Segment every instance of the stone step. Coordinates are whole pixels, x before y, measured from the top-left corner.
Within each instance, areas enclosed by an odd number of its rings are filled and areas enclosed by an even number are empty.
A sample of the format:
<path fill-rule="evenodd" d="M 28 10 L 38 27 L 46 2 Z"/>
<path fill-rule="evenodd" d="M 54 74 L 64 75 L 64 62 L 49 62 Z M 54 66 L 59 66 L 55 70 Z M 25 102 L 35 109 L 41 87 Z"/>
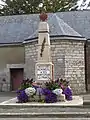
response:
<path fill-rule="evenodd" d="M 30 104 L 25 104 L 27 105 L 23 104 L 16 104 L 18 105 L 14 104 L 16 105 L 12 104 L 14 105 L 6 104 L 0 104 L 0 108 L 5 109 L 11 109 L 15 108 L 19 109 L 28 108 L 36 108 L 34 109 L 43 108 L 45 109 L 46 108 L 52 108 L 50 109 L 55 108 L 53 109 L 61 108 L 82 108 L 80 109 L 85 108 L 90 108 L 90 101 L 83 103 L 83 105 L 81 106 L 67 106 L 69 105 L 65 106 L 62 106 L 57 104 L 55 105 L 49 104 L 51 105 L 47 105 L 39 104 L 41 105 L 36 104 L 38 105 Z"/>
<path fill-rule="evenodd" d="M 3 113 L 7 114 L 8 113 L 16 113 L 14 114 L 19 113 L 38 113 L 36 114 L 41 113 L 53 113 L 66 112 L 64 113 L 71 112 L 85 112 L 89 113 L 90 112 L 90 108 L 85 108 L 81 107 L 83 108 L 79 108 L 65 107 L 32 107 L 24 108 L 26 107 L 19 108 L 15 107 L 11 108 L 10 107 L 8 108 L 0 108 L 0 113 L 2 113 L 3 115 Z"/>
<path fill-rule="evenodd" d="M 5 118 L 5 119 L 6 120 L 6 118 L 17 118 L 17 117 L 20 118 L 44 118 L 42 117 L 47 118 L 86 118 L 88 117 L 89 119 L 90 115 L 90 108 L 86 107 L 67 107 L 63 106 L 65 107 L 55 106 L 47 106 L 49 107 L 45 106 L 47 107 L 43 106 L 17 106 L 19 107 L 15 106 L 6 106 L 4 105 L 3 109 L 0 105 L 0 119 L 1 120 L 1 118 Z"/>
<path fill-rule="evenodd" d="M 1 120 L 1 118 L 5 118 L 5 120 L 8 118 L 15 118 L 13 117 L 18 118 L 16 117 L 21 118 L 44 118 L 42 117 L 47 118 L 51 118 L 51 119 L 52 120 L 52 118 L 76 118 L 76 119 L 78 118 L 82 118 L 84 119 L 88 117 L 89 119 L 90 115 L 90 101 L 86 101 L 85 103 L 84 101 L 84 106 L 61 106 L 57 104 L 53 104 L 45 105 L 43 103 L 41 104 L 25 104 L 27 105 L 23 104 L 0 104 L 0 119 Z"/>
<path fill-rule="evenodd" d="M 22 112 L 24 113 L 0 113 L 0 118 L 16 118 L 14 117 L 23 118 L 90 118 L 90 112 L 52 112 L 46 113 L 48 112 L 44 113 L 46 112 L 42 113 L 38 113 L 32 112 L 34 113 L 30 113 L 26 112 L 28 113 Z"/>
<path fill-rule="evenodd" d="M 0 120 L 18 120 L 16 119 L 21 120 L 90 120 L 90 118 L 72 118 L 74 117 L 70 118 L 21 118 L 15 117 L 17 118 L 0 118 Z"/>
<path fill-rule="evenodd" d="M 84 100 L 83 105 L 89 105 L 90 108 L 90 100 Z"/>

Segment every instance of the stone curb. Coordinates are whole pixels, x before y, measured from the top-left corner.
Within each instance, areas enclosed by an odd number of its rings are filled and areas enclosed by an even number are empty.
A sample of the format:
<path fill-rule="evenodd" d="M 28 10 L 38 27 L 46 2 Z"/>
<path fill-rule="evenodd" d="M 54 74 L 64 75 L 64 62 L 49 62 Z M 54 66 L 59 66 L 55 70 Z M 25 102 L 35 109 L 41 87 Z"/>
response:
<path fill-rule="evenodd" d="M 71 106 L 70 105 L 64 106 L 62 104 L 62 106 L 58 104 L 52 104 L 54 105 L 50 104 L 45 105 L 41 104 L 40 105 L 38 104 L 25 104 L 27 105 L 23 104 L 16 104 L 18 105 L 14 104 L 2 104 L 1 103 L 0 108 L 6 108 L 4 109 L 12 108 L 10 109 L 15 108 L 33 108 L 31 107 L 36 108 L 50 108 L 48 107 L 57 108 L 57 107 L 64 108 L 68 108 L 66 107 L 75 108 L 83 108 L 83 105 L 78 106 L 80 105 L 75 106 L 77 105 L 73 106 L 75 105 Z"/>
<path fill-rule="evenodd" d="M 69 117 L 78 118 L 76 117 L 81 118 L 81 117 L 84 118 L 90 117 L 90 112 L 55 112 L 57 113 L 53 112 L 49 112 L 51 113 L 0 113 L 0 118 L 10 118 L 14 117 L 12 118 L 17 117 L 30 118 L 28 117 L 33 118 L 38 117 L 39 118 L 44 117 L 45 118 L 49 118 L 47 117 L 51 118 L 50 117 L 56 118 L 55 117 L 61 118 L 65 118 Z"/>
<path fill-rule="evenodd" d="M 84 100 L 83 105 L 90 105 L 90 100 Z"/>
<path fill-rule="evenodd" d="M 80 106 L 78 107 L 83 106 L 83 98 L 78 96 L 73 96 L 73 100 L 71 101 L 62 102 L 52 103 L 40 103 L 36 102 L 22 103 L 16 103 L 17 99 L 15 98 L 13 98 L 7 101 L 5 101 L 1 103 L 0 102 L 0 107 L 6 106 L 9 107 L 9 106 L 14 107 L 29 107 L 27 106 L 32 107 L 76 107 Z"/>

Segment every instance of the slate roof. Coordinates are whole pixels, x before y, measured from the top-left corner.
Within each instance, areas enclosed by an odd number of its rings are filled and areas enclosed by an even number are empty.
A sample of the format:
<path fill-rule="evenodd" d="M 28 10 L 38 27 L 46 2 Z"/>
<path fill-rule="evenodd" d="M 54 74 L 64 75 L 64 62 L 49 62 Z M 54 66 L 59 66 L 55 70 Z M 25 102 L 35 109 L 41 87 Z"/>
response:
<path fill-rule="evenodd" d="M 61 35 L 72 36 L 76 36 L 81 37 L 81 35 L 72 28 L 66 23 L 62 20 L 64 19 L 60 19 L 57 14 L 53 14 L 51 19 L 51 16 L 50 19 L 48 21 L 50 28 L 51 31 L 50 32 L 51 35 Z"/>
<path fill-rule="evenodd" d="M 34 33 L 34 32 L 36 28 L 37 25 L 38 27 L 39 18 L 38 20 L 38 15 L 20 15 L 15 16 L 6 16 L 0 17 L 0 43 L 9 43 L 18 42 L 22 42 L 29 36 Z"/>
<path fill-rule="evenodd" d="M 24 15 L 6 16 L 0 17 L 0 43 L 7 43 L 22 42 L 27 39 L 30 38 L 37 37 L 38 28 L 39 22 L 39 15 L 37 14 L 33 14 L 29 15 Z M 82 34 L 82 37 L 86 37 L 88 40 L 90 37 L 90 11 L 73 11 L 71 12 L 59 12 L 55 14 L 49 14 L 48 21 L 48 22 L 50 26 L 50 35 L 65 35 L 76 36 L 81 37 Z"/>
<path fill-rule="evenodd" d="M 56 13 L 52 14 L 49 14 L 48 16 L 48 20 L 47 21 L 49 25 L 50 29 L 50 36 L 72 36 L 83 37 L 78 33 L 66 23 L 61 19 L 58 17 Z M 38 37 L 38 28 L 36 28 L 35 32 L 27 38 L 27 40 L 31 40 L 33 38 Z"/>

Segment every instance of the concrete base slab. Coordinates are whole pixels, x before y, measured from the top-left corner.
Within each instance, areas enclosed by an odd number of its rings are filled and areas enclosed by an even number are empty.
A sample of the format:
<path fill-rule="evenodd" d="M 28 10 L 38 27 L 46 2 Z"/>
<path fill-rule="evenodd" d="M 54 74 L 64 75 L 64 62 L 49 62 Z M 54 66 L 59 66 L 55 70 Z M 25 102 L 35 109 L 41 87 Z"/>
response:
<path fill-rule="evenodd" d="M 35 102 L 21 103 L 16 103 L 17 99 L 18 98 L 15 98 L 5 101 L 1 103 L 0 104 L 1 105 L 6 105 L 10 106 L 8 105 L 12 106 L 10 105 L 19 106 L 83 106 L 83 98 L 79 96 L 73 96 L 73 100 L 71 101 L 60 102 L 52 103 L 43 103 Z"/>

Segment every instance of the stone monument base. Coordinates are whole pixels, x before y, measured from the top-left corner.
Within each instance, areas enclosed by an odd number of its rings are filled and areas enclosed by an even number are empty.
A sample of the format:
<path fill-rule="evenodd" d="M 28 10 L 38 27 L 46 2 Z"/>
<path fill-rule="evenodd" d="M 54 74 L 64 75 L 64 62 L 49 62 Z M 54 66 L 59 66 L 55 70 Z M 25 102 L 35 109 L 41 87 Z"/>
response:
<path fill-rule="evenodd" d="M 83 98 L 79 96 L 73 96 L 73 100 L 69 101 L 65 101 L 61 102 L 63 101 L 59 102 L 61 101 L 54 103 L 46 103 L 34 102 L 20 103 L 15 103 L 17 102 L 17 98 L 14 98 L 7 101 L 5 101 L 1 103 L 0 104 L 0 105 L 4 105 L 7 106 L 5 105 L 10 106 L 8 105 L 13 106 L 39 106 L 37 107 L 41 106 L 45 107 L 43 106 L 59 106 L 57 107 L 62 106 L 67 106 L 65 107 L 69 106 L 73 107 L 74 106 L 78 106 L 76 107 L 81 106 L 83 106 Z"/>

